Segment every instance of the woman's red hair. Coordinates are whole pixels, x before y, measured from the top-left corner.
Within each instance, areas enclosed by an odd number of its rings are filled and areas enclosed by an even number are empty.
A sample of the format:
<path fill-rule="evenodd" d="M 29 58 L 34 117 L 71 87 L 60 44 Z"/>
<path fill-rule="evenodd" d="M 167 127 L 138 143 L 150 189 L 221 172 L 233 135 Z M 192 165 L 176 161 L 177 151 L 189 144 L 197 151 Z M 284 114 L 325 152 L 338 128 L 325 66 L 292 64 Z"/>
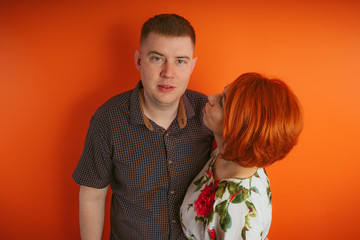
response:
<path fill-rule="evenodd" d="M 222 157 L 227 160 L 233 161 L 244 167 L 264 167 L 284 158 L 297 142 L 303 126 L 303 120 L 300 105 L 297 98 L 283 81 L 275 79 L 268 79 L 257 73 L 245 73 L 240 76 L 230 85 L 226 95 L 223 136 L 226 144 Z"/>

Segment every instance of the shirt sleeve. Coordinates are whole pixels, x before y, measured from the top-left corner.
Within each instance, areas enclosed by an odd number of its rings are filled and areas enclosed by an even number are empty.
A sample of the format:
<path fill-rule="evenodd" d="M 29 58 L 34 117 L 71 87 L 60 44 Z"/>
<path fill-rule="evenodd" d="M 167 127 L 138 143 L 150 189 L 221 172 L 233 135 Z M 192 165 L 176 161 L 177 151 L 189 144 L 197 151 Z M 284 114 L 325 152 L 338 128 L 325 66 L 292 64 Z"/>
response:
<path fill-rule="evenodd" d="M 81 185 L 100 189 L 105 187 L 109 184 L 111 176 L 112 169 L 111 150 L 111 143 L 108 129 L 105 123 L 100 120 L 93 117 L 90 123 L 90 125 L 85 142 L 85 145 L 79 162 L 73 174 L 73 178 L 77 184 Z"/>

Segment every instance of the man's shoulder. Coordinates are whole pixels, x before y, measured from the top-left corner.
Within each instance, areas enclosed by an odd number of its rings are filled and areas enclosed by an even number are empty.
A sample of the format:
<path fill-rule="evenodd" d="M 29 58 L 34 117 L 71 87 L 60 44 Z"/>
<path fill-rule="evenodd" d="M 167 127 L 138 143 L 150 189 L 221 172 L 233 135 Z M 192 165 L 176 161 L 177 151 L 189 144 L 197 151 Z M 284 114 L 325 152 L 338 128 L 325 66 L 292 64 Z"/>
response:
<path fill-rule="evenodd" d="M 188 118 L 192 118 L 192 116 L 196 116 L 197 119 L 202 119 L 202 111 L 207 101 L 207 96 L 204 94 L 200 92 L 188 89 L 184 92 L 183 98 L 186 110 L 186 113 Z"/>
<path fill-rule="evenodd" d="M 187 89 L 184 94 L 186 95 L 190 102 L 195 103 L 203 103 L 207 101 L 207 96 L 204 94 L 200 92 L 194 90 L 188 89 Z"/>
<path fill-rule="evenodd" d="M 100 118 L 113 112 L 117 112 L 128 109 L 129 104 L 132 91 L 133 90 L 129 90 L 127 91 L 114 96 L 107 100 L 104 104 L 99 107 L 95 113 L 94 112 L 93 118 Z"/>

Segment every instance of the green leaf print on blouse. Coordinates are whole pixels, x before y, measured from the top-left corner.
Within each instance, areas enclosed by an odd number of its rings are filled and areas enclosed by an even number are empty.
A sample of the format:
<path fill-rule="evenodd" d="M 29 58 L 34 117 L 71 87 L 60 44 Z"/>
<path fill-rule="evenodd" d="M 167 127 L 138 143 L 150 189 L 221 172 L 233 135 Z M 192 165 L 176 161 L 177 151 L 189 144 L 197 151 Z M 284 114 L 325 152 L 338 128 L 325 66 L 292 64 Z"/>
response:
<path fill-rule="evenodd" d="M 194 192 L 198 191 L 198 189 L 199 191 L 202 185 L 203 185 L 204 181 L 207 182 L 206 178 L 207 177 L 203 176 L 202 177 L 195 181 L 194 180 L 194 185 L 195 185 L 197 186 Z"/>
<path fill-rule="evenodd" d="M 230 198 L 215 206 L 215 211 L 220 217 L 220 222 L 219 222 L 221 229 L 225 232 L 230 228 L 232 223 L 230 215 L 227 210 L 230 203 L 233 204 L 239 204 L 244 202 L 249 210 L 249 211 L 245 216 L 245 225 L 243 229 L 244 233 L 248 229 L 250 228 L 249 221 L 249 217 L 256 217 L 257 215 L 256 210 L 253 204 L 247 200 L 252 192 L 257 193 L 260 191 L 255 187 L 248 189 L 241 185 L 242 181 L 238 183 L 230 181 L 227 184 L 227 189 L 230 195 Z"/>
<path fill-rule="evenodd" d="M 246 188 L 241 184 L 245 181 L 238 179 L 238 181 L 224 180 L 219 181 L 213 179 L 212 170 L 212 164 L 209 164 L 209 168 L 205 175 L 196 180 L 194 183 L 196 187 L 194 192 L 201 190 L 201 192 L 194 204 L 189 204 L 187 209 L 192 208 L 196 211 L 195 221 L 199 221 L 203 223 L 204 230 L 208 225 L 214 221 L 214 217 L 217 213 L 219 217 L 219 224 L 221 229 L 225 232 L 232 227 L 232 219 L 228 210 L 231 203 L 232 204 L 244 204 L 248 210 L 245 215 L 245 223 L 242 229 L 241 236 L 246 240 L 246 232 L 251 228 L 249 219 L 257 216 L 257 212 L 253 203 L 248 200 L 251 194 L 259 194 L 259 191 L 257 187 Z M 251 187 L 253 178 L 260 178 L 259 174 L 256 172 L 253 176 L 245 180 L 250 182 L 248 183 Z M 271 203 L 271 192 L 268 186 L 267 193 Z M 229 194 L 229 198 L 223 199 L 224 195 L 227 191 Z M 215 204 L 216 199 L 224 200 L 218 204 Z M 211 231 L 215 231 L 212 228 Z"/>
<path fill-rule="evenodd" d="M 246 231 L 247 231 L 251 228 L 250 223 L 250 217 L 256 217 L 257 215 L 255 207 L 252 202 L 246 201 L 244 202 L 249 210 L 248 214 L 245 217 L 245 224 L 243 228 L 242 229 L 241 235 L 244 240 L 246 239 Z"/>
<path fill-rule="evenodd" d="M 272 205 L 272 195 L 270 187 L 270 183 L 268 179 L 267 180 L 268 185 L 267 189 L 267 193 L 269 200 L 269 204 Z"/>
<path fill-rule="evenodd" d="M 231 217 L 229 213 L 228 212 L 228 201 L 226 200 L 220 203 L 221 204 L 216 205 L 215 210 L 215 211 L 220 217 L 219 223 L 221 228 L 221 229 L 225 231 L 231 227 Z"/>
<path fill-rule="evenodd" d="M 224 194 L 226 189 L 227 183 L 226 181 L 223 181 L 219 183 L 218 186 L 218 190 L 216 192 L 216 197 L 220 198 L 221 199 L 223 195 Z"/>
<path fill-rule="evenodd" d="M 197 215 L 195 218 L 196 221 L 200 221 L 204 223 L 204 228 L 213 221 L 215 213 L 219 215 L 219 224 L 222 230 L 225 232 L 231 227 L 232 223 L 231 215 L 229 214 L 228 210 L 229 204 L 239 204 L 245 202 L 245 204 L 249 210 L 245 217 L 245 225 L 243 229 L 244 234 L 250 228 L 249 219 L 251 217 L 256 217 L 257 215 L 256 210 L 253 204 L 247 200 L 252 192 L 255 193 L 260 193 L 256 187 L 252 187 L 248 189 L 241 185 L 242 181 L 237 183 L 233 181 L 222 181 L 220 182 L 211 182 L 203 188 L 201 193 L 196 201 L 194 205 L 189 203 L 188 208 L 194 207 Z M 214 206 L 214 197 L 221 199 L 226 191 L 228 191 L 230 196 L 229 198 Z M 208 182 L 209 179 L 203 177 L 196 181 L 196 185 L 200 185 Z M 204 181 L 204 179 L 208 179 Z"/>

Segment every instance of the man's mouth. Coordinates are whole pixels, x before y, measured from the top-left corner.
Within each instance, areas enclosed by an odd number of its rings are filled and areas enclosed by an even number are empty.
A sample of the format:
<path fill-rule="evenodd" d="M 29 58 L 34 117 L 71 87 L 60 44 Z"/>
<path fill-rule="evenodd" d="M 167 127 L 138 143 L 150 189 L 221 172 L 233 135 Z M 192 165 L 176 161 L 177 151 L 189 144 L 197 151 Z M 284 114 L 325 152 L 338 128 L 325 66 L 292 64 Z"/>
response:
<path fill-rule="evenodd" d="M 166 91 L 164 92 L 170 91 L 174 89 L 175 89 L 175 87 L 168 85 L 158 85 L 158 88 L 162 91 Z"/>

